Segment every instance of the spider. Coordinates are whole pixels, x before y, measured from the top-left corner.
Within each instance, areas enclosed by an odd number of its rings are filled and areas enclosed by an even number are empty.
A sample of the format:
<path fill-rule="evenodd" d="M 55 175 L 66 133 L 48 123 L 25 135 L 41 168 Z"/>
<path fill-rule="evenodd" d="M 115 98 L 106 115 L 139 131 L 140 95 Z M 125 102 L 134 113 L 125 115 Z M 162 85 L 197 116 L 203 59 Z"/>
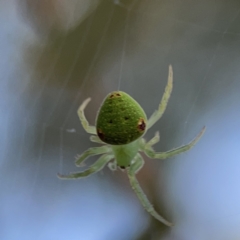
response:
<path fill-rule="evenodd" d="M 172 223 L 164 219 L 161 215 L 157 213 L 140 186 L 136 178 L 136 174 L 144 166 L 144 161 L 140 153 L 143 152 L 150 158 L 159 159 L 165 159 L 187 151 L 194 146 L 204 133 L 205 126 L 200 132 L 191 142 L 186 145 L 176 148 L 166 152 L 154 152 L 153 145 L 157 143 L 160 139 L 158 131 L 151 140 L 147 142 L 142 136 L 160 119 L 164 112 L 171 94 L 173 82 L 173 74 L 172 67 L 170 64 L 169 69 L 168 82 L 158 109 L 152 115 L 148 120 L 145 112 L 135 100 L 125 92 L 119 91 L 112 92 L 105 98 L 99 111 L 96 122 L 96 126 L 90 126 L 84 114 L 84 110 L 91 99 L 89 98 L 82 103 L 77 112 L 83 127 L 87 133 L 92 134 L 89 139 L 93 142 L 103 144 L 103 146 L 90 148 L 77 157 L 75 164 L 79 167 L 89 157 L 95 155 L 102 155 L 96 162 L 85 171 L 73 173 L 66 175 L 58 174 L 59 179 L 74 179 L 86 177 L 101 170 L 107 163 L 110 170 L 115 171 L 119 167 L 126 170 L 130 183 L 132 187 L 146 211 L 158 220 L 168 226 L 172 226 Z"/>

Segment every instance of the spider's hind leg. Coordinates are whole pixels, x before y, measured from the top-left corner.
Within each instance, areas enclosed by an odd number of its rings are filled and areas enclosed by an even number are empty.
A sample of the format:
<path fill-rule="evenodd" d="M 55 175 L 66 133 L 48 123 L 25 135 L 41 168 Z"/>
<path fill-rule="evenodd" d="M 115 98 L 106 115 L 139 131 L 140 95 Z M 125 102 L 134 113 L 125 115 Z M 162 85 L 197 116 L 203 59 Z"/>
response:
<path fill-rule="evenodd" d="M 91 156 L 98 155 L 110 152 L 111 150 L 111 148 L 105 145 L 106 146 L 96 147 L 90 148 L 81 154 L 82 155 L 77 156 L 75 163 L 78 167 L 82 166 L 82 164 L 87 158 Z"/>
<path fill-rule="evenodd" d="M 140 154 L 138 154 L 135 160 L 136 160 L 128 169 L 127 167 L 127 171 L 130 183 L 132 187 L 139 199 L 141 203 L 148 213 L 149 213 L 155 218 L 161 222 L 168 226 L 172 226 L 173 224 L 164 219 L 161 215 L 158 214 L 149 201 L 147 197 L 140 186 L 138 180 L 137 180 L 135 175 L 142 167 L 144 163 L 144 161 Z"/>
<path fill-rule="evenodd" d="M 80 172 L 72 173 L 68 175 L 57 174 L 60 179 L 74 179 L 86 177 L 101 170 L 113 157 L 113 155 L 111 154 L 105 154 L 101 156 L 91 167 L 84 171 Z"/>
<path fill-rule="evenodd" d="M 140 171 L 144 164 L 144 161 L 141 155 L 140 156 L 139 152 L 133 160 L 131 165 L 130 166 L 131 171 L 135 173 L 133 174 L 136 174 Z"/>

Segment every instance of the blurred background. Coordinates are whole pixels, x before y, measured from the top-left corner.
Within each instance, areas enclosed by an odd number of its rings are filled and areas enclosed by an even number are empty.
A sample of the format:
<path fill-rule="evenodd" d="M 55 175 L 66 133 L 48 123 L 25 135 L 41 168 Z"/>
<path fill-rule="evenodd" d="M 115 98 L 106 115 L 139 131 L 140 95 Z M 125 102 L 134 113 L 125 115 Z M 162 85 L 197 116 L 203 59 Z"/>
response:
<path fill-rule="evenodd" d="M 239 77 L 240 73 L 240 2 L 236 0 L 205 0 L 201 1 L 187 0 L 127 0 L 0 0 L 0 116 L 1 120 L 0 159 L 0 239 L 7 240 L 75 240 L 79 239 L 94 240 L 223 240 L 227 239 L 236 240 L 240 239 L 240 162 L 238 149 L 240 145 Z M 158 129 L 162 139 L 155 147 L 155 151 L 165 151 L 189 142 L 206 125 L 207 131 L 195 147 L 188 152 L 164 161 L 145 158 L 145 166 L 137 175 L 139 182 L 158 212 L 176 225 L 169 229 L 151 217 L 145 212 L 131 188 L 125 173 L 121 171 L 111 172 L 107 167 L 102 171 L 85 179 L 70 181 L 59 180 L 56 176 L 57 172 L 66 173 L 79 170 L 74 163 L 76 155 L 97 144 L 90 142 L 89 135 L 82 128 L 76 113 L 78 107 L 87 96 L 93 98 L 86 110 L 87 119 L 93 125 L 101 102 L 110 91 L 119 89 L 128 93 L 139 102 L 149 117 L 158 106 L 166 84 L 169 64 L 173 64 L 174 84 L 172 95 L 165 114 L 144 137 L 149 140 Z M 93 157 L 87 161 L 87 167 L 97 159 Z"/>

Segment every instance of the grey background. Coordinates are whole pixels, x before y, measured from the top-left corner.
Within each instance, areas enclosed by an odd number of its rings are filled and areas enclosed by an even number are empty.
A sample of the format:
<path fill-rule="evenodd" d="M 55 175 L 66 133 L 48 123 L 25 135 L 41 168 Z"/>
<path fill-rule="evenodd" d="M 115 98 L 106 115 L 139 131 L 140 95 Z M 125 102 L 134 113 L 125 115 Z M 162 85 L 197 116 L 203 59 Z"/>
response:
<path fill-rule="evenodd" d="M 63 1 L 33 1 L 1 0 L 0 5 L 0 99 L 0 131 L 0 238 L 6 240 L 24 239 L 49 240 L 56 239 L 121 240 L 146 239 L 183 240 L 240 239 L 240 196 L 239 131 L 240 114 L 239 109 L 240 13 L 240 2 L 232 0 L 178 1 L 174 0 L 162 1 L 152 0 L 122 1 L 120 5 L 115 1 Z M 128 93 L 138 101 L 149 116 L 158 106 L 166 84 L 169 64 L 173 64 L 174 78 L 173 92 L 165 114 L 145 136 L 149 140 L 158 129 L 162 140 L 154 147 L 158 151 L 165 151 L 189 142 L 205 124 L 207 132 L 191 151 L 165 161 L 145 159 L 145 166 L 138 175 L 140 183 L 157 210 L 167 219 L 176 224 L 170 229 L 151 218 L 143 209 L 130 187 L 126 175 L 121 170 L 113 173 L 107 168 L 93 176 L 77 181 L 61 181 L 56 176 L 57 171 L 65 173 L 78 170 L 74 164 L 74 157 L 95 144 L 89 141 L 89 136 L 82 128 L 75 111 L 86 97 L 93 98 L 86 110 L 87 119 L 93 124 L 101 102 L 108 93 L 119 88 Z M 90 158 L 86 165 L 93 163 L 97 158 Z"/>

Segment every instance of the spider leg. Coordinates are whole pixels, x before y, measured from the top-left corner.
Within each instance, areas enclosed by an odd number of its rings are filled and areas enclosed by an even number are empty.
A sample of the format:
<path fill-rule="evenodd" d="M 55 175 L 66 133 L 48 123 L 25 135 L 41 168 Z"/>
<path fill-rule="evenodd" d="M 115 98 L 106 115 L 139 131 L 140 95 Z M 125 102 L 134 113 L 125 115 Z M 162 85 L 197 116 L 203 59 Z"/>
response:
<path fill-rule="evenodd" d="M 116 171 L 117 169 L 117 163 L 115 159 L 113 162 L 109 162 L 108 164 L 108 168 L 112 171 Z"/>
<path fill-rule="evenodd" d="M 158 110 L 153 113 L 151 117 L 150 117 L 148 121 L 147 128 L 150 129 L 162 116 L 165 110 L 169 99 L 172 91 L 173 81 L 173 72 L 172 67 L 170 64 L 169 69 L 168 82 L 161 100 Z"/>
<path fill-rule="evenodd" d="M 182 146 L 178 148 L 176 148 L 166 152 L 156 152 L 150 147 L 146 147 L 144 151 L 147 156 L 151 158 L 160 159 L 165 159 L 174 156 L 183 152 L 187 151 L 193 147 L 202 136 L 204 133 L 206 128 L 204 126 L 203 128 L 200 132 L 189 144 Z"/>
<path fill-rule="evenodd" d="M 131 171 L 135 174 L 136 174 L 140 171 L 144 164 L 144 161 L 142 157 L 138 152 L 135 158 L 134 157 L 132 164 L 130 166 Z"/>
<path fill-rule="evenodd" d="M 75 162 L 76 166 L 81 166 L 82 163 L 89 157 L 94 155 L 98 155 L 110 152 L 111 150 L 111 148 L 110 147 L 105 145 L 106 146 L 96 147 L 90 148 L 84 152 L 79 156 L 77 158 Z"/>
<path fill-rule="evenodd" d="M 97 135 L 95 126 L 90 126 L 84 114 L 84 110 L 89 102 L 91 101 L 91 98 L 87 98 L 80 106 L 78 109 L 77 113 L 81 122 L 83 127 L 87 133 L 93 134 Z"/>
<path fill-rule="evenodd" d="M 90 137 L 90 141 L 101 144 L 107 144 L 105 143 L 102 141 L 101 141 L 99 137 L 94 135 L 91 135 Z"/>
<path fill-rule="evenodd" d="M 155 135 L 150 141 L 146 142 L 147 141 L 143 138 L 141 138 L 139 143 L 141 144 L 139 145 L 140 147 L 139 151 L 144 152 L 146 148 L 151 148 L 151 146 L 152 146 L 158 142 L 159 142 L 160 138 L 159 132 L 156 132 Z"/>
<path fill-rule="evenodd" d="M 71 173 L 68 175 L 57 174 L 60 179 L 75 179 L 85 177 L 97 172 L 101 170 L 113 157 L 113 155 L 111 154 L 105 154 L 101 156 L 91 167 L 86 170 L 82 172 Z"/>
<path fill-rule="evenodd" d="M 137 180 L 135 175 L 142 167 L 144 163 L 144 161 L 140 154 L 138 154 L 135 159 L 135 161 L 128 169 L 127 167 L 127 171 L 130 183 L 132 187 L 139 199 L 141 203 L 147 212 L 149 213 L 155 218 L 161 222 L 168 226 L 172 226 L 174 225 L 166 220 L 156 212 L 152 205 L 149 201 L 147 197 L 140 186 L 138 180 Z"/>
<path fill-rule="evenodd" d="M 147 148 L 152 146 L 158 142 L 160 141 L 160 136 L 158 130 L 155 134 L 155 135 L 150 141 L 146 143 L 145 147 L 147 147 Z"/>

